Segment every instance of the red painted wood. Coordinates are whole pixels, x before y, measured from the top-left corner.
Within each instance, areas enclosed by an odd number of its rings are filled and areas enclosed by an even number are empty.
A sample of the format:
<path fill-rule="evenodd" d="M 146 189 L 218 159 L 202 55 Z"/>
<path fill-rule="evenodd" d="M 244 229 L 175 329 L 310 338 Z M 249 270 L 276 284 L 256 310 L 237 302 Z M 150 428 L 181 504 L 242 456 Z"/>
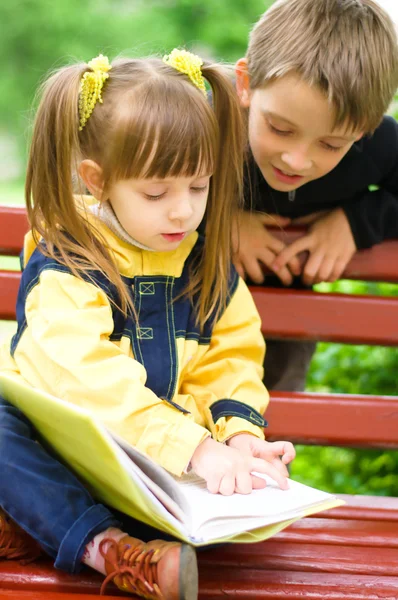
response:
<path fill-rule="evenodd" d="M 393 297 L 368 296 L 318 293 L 312 291 L 254 287 L 250 288 L 262 320 L 262 330 L 266 337 L 279 338 L 325 340 L 333 342 L 384 345 L 398 345 L 398 299 Z"/>
<path fill-rule="evenodd" d="M 44 558 L 23 566 L 19 561 L 0 561 L 0 588 L 15 589 L 27 589 L 60 592 L 64 593 L 99 594 L 100 587 L 104 578 L 102 575 L 88 568 L 83 568 L 79 574 L 72 575 L 54 568 L 51 559 Z M 116 592 L 112 587 L 112 593 Z"/>
<path fill-rule="evenodd" d="M 97 598 L 99 600 L 104 598 L 104 596 L 87 594 L 62 593 L 48 592 L 44 593 L 41 591 L 30 591 L 14 590 L 0 589 L 0 600 L 94 600 Z M 106 600 L 120 600 L 120 596 L 113 596 L 105 595 Z M 138 599 L 136 596 L 129 595 L 130 600 Z"/>
<path fill-rule="evenodd" d="M 200 593 L 200 600 L 211 600 L 221 598 L 228 598 L 243 600 L 348 600 L 378 600 L 382 599 L 397 600 L 398 596 L 398 579 L 394 577 L 363 575 L 338 574 L 306 572 L 260 570 L 221 568 L 216 565 L 207 567 L 201 571 Z"/>
<path fill-rule="evenodd" d="M 356 280 L 392 282 L 398 282 L 398 240 L 390 240 L 377 245 L 370 249 L 358 251 L 345 269 L 344 278 Z M 284 230 L 269 228 L 274 236 L 289 244 L 304 235 L 307 230 L 303 227 L 297 227 Z M 266 273 L 272 273 L 268 269 L 264 269 Z M 304 262 L 304 256 L 301 261 Z"/>
<path fill-rule="evenodd" d="M 16 207 L 0 206 L 0 254 L 13 255 L 18 255 L 20 252 L 22 247 L 24 234 L 28 231 L 29 227 L 25 209 L 20 207 Z"/>
<path fill-rule="evenodd" d="M 4 271 L 0 271 L 0 320 L 15 320 L 15 313 L 16 301 L 20 279 L 20 272 Z"/>
<path fill-rule="evenodd" d="M 273 539 L 278 539 L 279 541 L 308 543 L 317 544 L 329 544 L 347 546 L 356 546 L 363 547 L 365 553 L 367 548 L 371 548 L 376 547 L 394 549 L 394 555 L 398 561 L 398 523 L 387 521 L 372 521 L 360 520 L 330 519 L 320 516 L 309 519 L 303 519 L 296 522 L 288 528 L 277 534 Z"/>
<path fill-rule="evenodd" d="M 398 497 L 358 496 L 360 495 L 353 496 L 346 494 L 338 494 L 337 497 L 345 501 L 345 505 L 323 512 L 322 516 L 326 518 L 360 519 L 365 520 L 390 521 L 398 522 Z"/>
<path fill-rule="evenodd" d="M 309 444 L 385 448 L 398 448 L 398 396 L 345 395 L 278 392 L 271 392 L 271 400 L 266 412 L 266 418 L 269 424 L 266 430 L 267 439 L 288 439 L 297 443 L 311 443 Z"/>
<path fill-rule="evenodd" d="M 93 600 L 97 599 L 100 600 L 106 598 L 106 600 L 120 600 L 120 596 L 111 595 L 101 596 L 98 594 L 86 594 L 64 593 L 33 591 L 29 591 L 0 589 L 0 600 Z M 122 595 L 123 599 L 128 597 L 131 600 L 139 600 L 137 596 L 129 595 L 130 596 Z"/>
<path fill-rule="evenodd" d="M 339 545 L 318 544 L 314 546 L 310 540 L 306 543 L 298 543 L 282 541 L 276 537 L 260 544 L 227 545 L 223 547 L 198 553 L 199 570 L 202 571 L 205 567 L 217 564 L 222 567 L 229 567 L 234 569 L 245 568 L 268 570 L 298 571 L 357 574 L 398 577 L 398 561 L 389 548 L 375 548 L 365 551 L 363 547 Z M 371 560 L 368 559 L 371 552 Z"/>

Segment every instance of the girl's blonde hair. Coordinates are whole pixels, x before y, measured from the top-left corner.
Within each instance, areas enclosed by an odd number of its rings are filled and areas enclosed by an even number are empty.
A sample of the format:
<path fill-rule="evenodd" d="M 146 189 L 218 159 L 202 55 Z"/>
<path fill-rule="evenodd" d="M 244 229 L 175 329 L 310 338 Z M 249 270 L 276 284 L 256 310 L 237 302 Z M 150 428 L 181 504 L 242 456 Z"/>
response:
<path fill-rule="evenodd" d="M 64 264 L 78 277 L 89 277 L 97 269 L 117 288 L 121 311 L 134 311 L 134 307 L 106 243 L 75 201 L 73 179 L 81 159 L 93 159 L 102 169 L 106 188 L 117 180 L 130 178 L 194 176 L 200 173 L 212 173 L 207 209 L 204 252 L 192 271 L 187 293 L 191 299 L 198 295 L 197 319 L 202 329 L 211 314 L 220 314 L 227 302 L 231 253 L 231 221 L 242 194 L 243 132 L 241 114 L 233 84 L 227 72 L 219 65 L 204 64 L 201 72 L 211 87 L 211 102 L 192 83 L 188 77 L 157 58 L 143 59 L 119 59 L 114 61 L 102 93 L 104 103 L 96 105 L 83 130 L 79 131 L 79 91 L 82 75 L 91 69 L 86 63 L 63 68 L 53 74 L 43 85 L 41 101 L 36 116 L 28 164 L 25 195 L 30 223 L 37 240 L 42 236 L 46 243 L 43 252 Z"/>

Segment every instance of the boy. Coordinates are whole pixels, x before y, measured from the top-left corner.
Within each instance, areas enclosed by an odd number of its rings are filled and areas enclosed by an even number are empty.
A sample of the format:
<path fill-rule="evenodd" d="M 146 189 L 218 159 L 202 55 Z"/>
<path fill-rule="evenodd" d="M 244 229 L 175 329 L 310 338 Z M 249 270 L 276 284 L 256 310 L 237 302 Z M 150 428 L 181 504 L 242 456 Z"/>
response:
<path fill-rule="evenodd" d="M 246 207 L 239 220 L 239 243 L 235 262 L 240 274 L 259 284 L 264 282 L 262 263 L 270 268 L 283 285 L 295 283 L 299 275 L 301 285 L 308 286 L 323 281 L 336 281 L 357 249 L 368 248 L 385 239 L 398 237 L 398 126 L 394 119 L 384 116 L 398 86 L 398 55 L 395 28 L 389 16 L 373 0 L 279 0 L 261 18 L 252 31 L 246 56 L 238 61 L 236 68 L 238 93 L 243 107 L 248 108 L 248 134 L 250 147 Z M 315 348 L 315 343 L 270 340 L 265 365 L 265 383 L 271 389 L 298 391 L 304 389 L 306 371 Z M 290 224 L 307 224 L 307 234 L 289 246 L 278 240 L 266 229 L 268 225 L 284 227 Z M 307 251 L 308 257 L 302 270 L 297 256 Z M 371 184 L 379 186 L 377 191 L 368 191 Z"/>

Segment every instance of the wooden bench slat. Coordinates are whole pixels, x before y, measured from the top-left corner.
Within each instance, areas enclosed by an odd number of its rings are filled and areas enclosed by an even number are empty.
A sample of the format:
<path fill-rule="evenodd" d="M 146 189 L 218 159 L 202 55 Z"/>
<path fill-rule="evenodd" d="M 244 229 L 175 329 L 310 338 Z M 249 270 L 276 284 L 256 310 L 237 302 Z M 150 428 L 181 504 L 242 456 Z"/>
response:
<path fill-rule="evenodd" d="M 294 442 L 321 445 L 351 446 L 375 448 L 398 448 L 398 396 L 348 395 L 282 392 L 271 392 L 272 401 L 267 409 L 266 416 L 269 426 L 266 430 L 267 439 L 288 439 Z"/>
<path fill-rule="evenodd" d="M 251 290 L 257 307 L 262 317 L 262 330 L 266 337 L 275 338 L 308 339 L 345 343 L 384 345 L 398 345 L 398 303 L 396 298 L 376 296 L 365 296 L 340 294 L 318 293 L 311 291 L 256 287 L 252 286 Z"/>
<path fill-rule="evenodd" d="M 365 520 L 392 521 L 398 522 L 398 497 L 365 496 L 344 494 L 336 494 L 337 497 L 345 501 L 345 505 L 323 512 L 322 516 L 326 518 L 360 519 Z M 313 515 L 308 518 L 317 517 Z"/>
<path fill-rule="evenodd" d="M 338 573 L 343 573 L 390 576 L 398 576 L 398 562 L 392 555 L 390 548 L 373 548 L 371 562 L 364 555 L 363 547 L 341 546 L 321 544 L 284 542 L 273 538 L 261 544 L 251 544 L 231 545 L 198 553 L 198 559 L 200 571 L 206 566 L 215 564 L 236 569 L 252 568 L 265 570 L 302 571 Z"/>
<path fill-rule="evenodd" d="M 0 206 L 0 254 L 9 255 L 19 255 L 22 247 L 24 235 L 28 231 L 29 227 L 25 209 L 21 207 L 14 207 Z"/>
<path fill-rule="evenodd" d="M 6 271 L 0 270 L 0 320 L 15 320 L 15 310 L 19 284 L 20 280 L 20 273 L 18 272 Z"/>
<path fill-rule="evenodd" d="M 96 597 L 99 600 L 104 598 L 104 596 L 88 594 L 62 593 L 55 592 L 31 591 L 23 591 L 19 589 L 15 590 L 0 589 L 0 600 L 95 600 Z M 106 600 L 120 600 L 120 596 L 111 595 L 113 596 L 106 595 Z M 135 596 L 129 595 L 130 600 L 139 599 Z"/>
<path fill-rule="evenodd" d="M 212 567 L 208 566 L 201 571 L 200 590 L 200 600 L 209 600 L 231 598 L 242 600 L 364 600 L 378 600 L 383 599 L 394 600 L 398 599 L 398 580 L 394 577 L 366 575 L 336 574 L 293 571 L 254 570 L 244 569 L 238 570 L 227 567 L 223 568 L 217 565 Z"/>
<path fill-rule="evenodd" d="M 273 539 L 278 539 L 279 541 L 300 542 L 306 543 L 311 542 L 315 544 L 329 544 L 357 546 L 369 548 L 374 547 L 397 549 L 396 555 L 398 560 L 398 523 L 387 521 L 377 521 L 334 519 L 329 519 L 321 517 L 315 517 L 310 519 L 302 519 L 294 523 L 286 529 L 278 533 Z"/>

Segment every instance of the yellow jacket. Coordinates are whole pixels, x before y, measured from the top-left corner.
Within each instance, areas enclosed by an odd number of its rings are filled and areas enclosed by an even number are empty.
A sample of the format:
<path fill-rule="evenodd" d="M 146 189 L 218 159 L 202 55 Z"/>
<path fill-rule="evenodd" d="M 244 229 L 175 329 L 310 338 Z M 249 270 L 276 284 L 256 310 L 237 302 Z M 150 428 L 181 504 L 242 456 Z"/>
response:
<path fill-rule="evenodd" d="M 265 422 L 262 417 L 268 402 L 268 394 L 262 382 L 264 343 L 260 330 L 260 320 L 251 296 L 243 280 L 234 272 L 230 286 L 231 298 L 225 311 L 216 323 L 209 323 L 201 335 L 196 325 L 190 302 L 185 298 L 171 302 L 184 288 L 187 282 L 189 262 L 202 247 L 202 241 L 196 232 L 187 237 L 175 251 L 164 253 L 146 251 L 124 242 L 102 223 L 96 224 L 108 241 L 125 282 L 132 291 L 140 325 L 124 316 L 110 303 L 108 282 L 99 273 L 95 284 L 76 278 L 68 269 L 42 254 L 33 244 L 29 233 L 25 241 L 24 267 L 17 305 L 18 330 L 14 337 L 0 349 L 0 369 L 20 374 L 29 384 L 94 412 L 107 426 L 174 474 L 180 475 L 189 462 L 195 448 L 210 434 L 221 443 L 236 433 L 248 432 L 262 438 Z"/>

